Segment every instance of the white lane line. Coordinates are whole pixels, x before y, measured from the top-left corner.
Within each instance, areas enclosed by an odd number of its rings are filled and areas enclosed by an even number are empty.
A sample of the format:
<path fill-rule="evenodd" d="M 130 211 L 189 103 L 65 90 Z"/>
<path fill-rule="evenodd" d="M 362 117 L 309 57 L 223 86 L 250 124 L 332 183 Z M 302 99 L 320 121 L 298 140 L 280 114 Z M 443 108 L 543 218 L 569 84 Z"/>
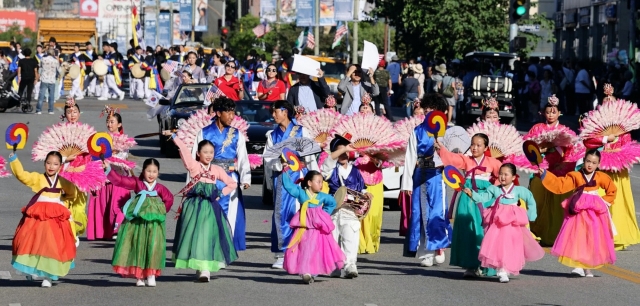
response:
<path fill-rule="evenodd" d="M 11 279 L 12 277 L 9 271 L 0 271 L 0 279 Z"/>
<path fill-rule="evenodd" d="M 21 306 L 21 304 L 19 303 L 10 303 L 9 306 Z"/>
<path fill-rule="evenodd" d="M 632 175 L 628 175 L 633 178 L 640 179 L 640 177 Z"/>

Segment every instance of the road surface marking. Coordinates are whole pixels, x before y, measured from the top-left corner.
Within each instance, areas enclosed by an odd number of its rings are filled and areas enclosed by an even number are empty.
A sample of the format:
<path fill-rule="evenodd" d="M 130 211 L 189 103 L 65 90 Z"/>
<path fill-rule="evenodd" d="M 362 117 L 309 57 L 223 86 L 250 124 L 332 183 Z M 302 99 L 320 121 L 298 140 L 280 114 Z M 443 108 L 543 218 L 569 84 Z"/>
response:
<path fill-rule="evenodd" d="M 638 284 L 640 284 L 640 274 L 612 265 L 607 264 L 601 268 L 594 270 L 622 279 Z M 550 254 L 550 248 L 543 248 L 546 254 Z"/>
<path fill-rule="evenodd" d="M 19 303 L 10 303 L 9 306 L 21 306 L 21 304 Z"/>
<path fill-rule="evenodd" d="M 112 108 L 123 109 L 128 109 L 128 105 L 126 104 L 109 104 Z M 58 108 L 63 108 L 65 105 L 65 103 L 54 103 L 54 106 Z"/>
<path fill-rule="evenodd" d="M 0 271 L 0 279 L 11 279 L 12 277 L 9 271 Z"/>

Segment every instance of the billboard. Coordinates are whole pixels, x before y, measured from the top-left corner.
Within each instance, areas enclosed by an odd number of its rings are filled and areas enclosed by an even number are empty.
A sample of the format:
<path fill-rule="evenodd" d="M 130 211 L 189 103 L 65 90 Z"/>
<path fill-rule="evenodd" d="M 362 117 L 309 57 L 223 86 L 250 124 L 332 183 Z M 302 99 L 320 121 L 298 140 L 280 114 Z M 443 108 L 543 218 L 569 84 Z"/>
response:
<path fill-rule="evenodd" d="M 0 10 L 0 31 L 4 31 L 8 28 L 16 24 L 21 28 L 19 29 L 29 28 L 35 31 L 36 29 L 36 16 L 35 12 L 23 11 L 18 11 Z"/>
<path fill-rule="evenodd" d="M 80 0 L 79 5 L 80 3 L 79 13 L 81 17 L 91 17 L 95 18 L 99 17 L 99 1 L 101 0 Z"/>

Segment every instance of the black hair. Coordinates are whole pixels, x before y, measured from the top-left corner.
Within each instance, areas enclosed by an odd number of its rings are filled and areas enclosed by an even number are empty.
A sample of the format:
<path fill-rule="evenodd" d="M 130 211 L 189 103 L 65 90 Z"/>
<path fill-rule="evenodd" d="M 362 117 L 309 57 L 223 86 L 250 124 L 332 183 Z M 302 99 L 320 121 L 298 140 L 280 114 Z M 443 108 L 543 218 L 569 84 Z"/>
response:
<path fill-rule="evenodd" d="M 26 57 L 31 56 L 32 52 L 30 48 L 26 48 L 22 50 L 22 54 Z"/>
<path fill-rule="evenodd" d="M 556 108 L 558 111 L 559 113 L 559 110 L 558 105 L 552 105 L 552 104 L 547 102 L 544 107 L 545 112 L 547 108 Z"/>
<path fill-rule="evenodd" d="M 516 167 L 514 164 L 510 163 L 505 163 L 501 165 L 500 169 L 505 168 L 506 168 L 510 169 L 511 173 L 511 174 L 515 176 L 517 172 Z"/>
<path fill-rule="evenodd" d="M 601 160 L 601 154 L 599 150 L 595 149 L 591 149 L 587 151 L 586 152 L 584 158 L 586 159 L 587 156 L 594 156 L 598 157 L 598 160 Z"/>
<path fill-rule="evenodd" d="M 57 151 L 50 151 L 46 156 L 46 157 L 44 161 L 45 165 L 49 157 L 53 156 L 58 157 L 61 164 L 62 164 L 63 158 L 61 154 Z"/>
<path fill-rule="evenodd" d="M 307 189 L 309 187 L 308 185 L 308 181 L 312 181 L 313 180 L 315 176 L 321 176 L 323 175 L 319 172 L 315 170 L 310 170 L 305 176 L 302 182 L 301 181 L 301 186 L 303 189 Z"/>
<path fill-rule="evenodd" d="M 139 179 L 142 180 L 144 179 L 144 173 L 147 167 L 151 165 L 155 165 L 158 169 L 159 172 L 160 170 L 160 164 L 158 160 L 154 158 L 148 158 L 150 159 L 146 159 L 143 163 L 142 170 L 140 174 Z"/>
<path fill-rule="evenodd" d="M 448 104 L 445 98 L 441 94 L 437 94 L 433 93 L 432 94 L 428 94 L 424 95 L 424 96 L 420 102 L 420 107 L 426 110 L 427 109 L 438 110 L 436 111 L 446 112 L 448 109 Z"/>
<path fill-rule="evenodd" d="M 112 117 L 116 118 L 117 122 L 118 123 L 122 125 L 122 118 L 120 114 L 115 112 L 111 114 L 107 117 L 107 121 L 109 117 Z M 121 125 L 118 129 L 119 132 L 121 132 L 123 131 L 123 127 Z"/>
<path fill-rule="evenodd" d="M 74 106 L 68 106 L 65 102 L 65 104 L 64 108 L 63 113 L 66 114 L 66 112 L 69 108 L 74 107 L 75 107 L 79 110 L 77 111 L 80 112 L 80 108 L 77 102 L 75 102 Z"/>
<path fill-rule="evenodd" d="M 473 135 L 472 139 L 477 137 L 482 139 L 485 145 L 485 147 L 488 147 L 489 143 L 489 138 L 486 134 L 482 133 L 477 133 Z"/>
<path fill-rule="evenodd" d="M 223 112 L 230 111 L 234 111 L 234 113 L 236 108 L 236 104 L 234 101 L 227 97 L 220 97 L 215 99 L 211 105 L 212 108 L 213 106 L 213 110 Z"/>
<path fill-rule="evenodd" d="M 189 51 L 186 55 L 187 59 L 189 55 L 193 54 L 196 58 L 196 59 L 198 58 L 198 54 L 197 53 L 193 51 Z"/>
<path fill-rule="evenodd" d="M 88 41 L 85 43 L 85 46 L 89 46 L 93 44 L 92 43 Z"/>
<path fill-rule="evenodd" d="M 486 106 L 482 108 L 482 112 L 481 117 L 483 120 L 484 118 L 488 112 L 493 111 L 497 112 L 499 116 L 499 108 L 491 108 L 487 106 Z"/>
<path fill-rule="evenodd" d="M 288 114 L 288 118 L 291 119 L 294 117 L 295 113 L 294 108 L 292 104 L 285 100 L 279 100 L 275 101 L 271 109 L 271 113 L 272 113 L 277 109 L 283 108 L 287 110 Z"/>
<path fill-rule="evenodd" d="M 341 137 L 336 137 L 330 142 L 330 146 L 329 147 L 331 152 L 335 152 L 337 147 L 341 145 L 347 146 L 351 143 L 345 139 Z"/>
<path fill-rule="evenodd" d="M 361 106 L 360 104 L 358 111 L 359 109 L 359 111 L 363 108 L 361 107 L 368 106 L 371 108 L 371 104 L 369 103 L 361 103 Z"/>
<path fill-rule="evenodd" d="M 209 145 L 213 148 L 215 148 L 215 147 L 211 141 L 205 139 L 205 140 L 200 141 L 198 144 L 198 148 L 197 152 L 199 153 L 205 146 Z M 196 160 L 199 161 L 199 157 L 196 157 Z"/>

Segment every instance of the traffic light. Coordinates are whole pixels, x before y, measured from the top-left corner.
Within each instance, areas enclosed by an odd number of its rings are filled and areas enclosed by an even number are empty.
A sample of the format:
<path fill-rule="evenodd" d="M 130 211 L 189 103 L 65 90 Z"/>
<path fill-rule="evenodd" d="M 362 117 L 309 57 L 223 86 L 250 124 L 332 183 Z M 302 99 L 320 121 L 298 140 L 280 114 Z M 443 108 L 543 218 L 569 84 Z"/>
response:
<path fill-rule="evenodd" d="M 221 40 L 226 41 L 227 37 L 229 33 L 229 31 L 228 27 L 225 27 L 221 28 Z"/>
<path fill-rule="evenodd" d="M 527 14 L 528 10 L 528 5 L 527 0 L 512 0 L 511 8 L 512 14 L 512 23 L 514 23 L 525 16 Z"/>

